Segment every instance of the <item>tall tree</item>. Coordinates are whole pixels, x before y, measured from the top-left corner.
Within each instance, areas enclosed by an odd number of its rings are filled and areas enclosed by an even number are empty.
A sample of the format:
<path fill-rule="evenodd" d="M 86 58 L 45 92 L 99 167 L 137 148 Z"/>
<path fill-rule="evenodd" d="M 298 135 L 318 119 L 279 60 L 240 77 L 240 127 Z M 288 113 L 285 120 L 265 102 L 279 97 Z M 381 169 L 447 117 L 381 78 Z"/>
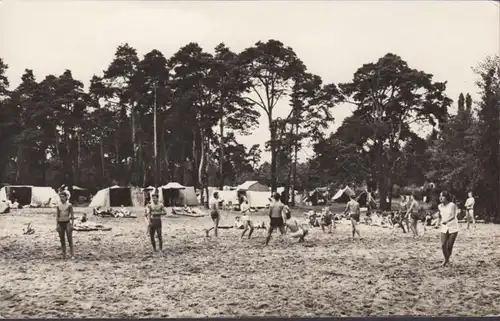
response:
<path fill-rule="evenodd" d="M 363 141 L 370 141 L 376 157 L 376 169 L 381 209 L 387 209 L 391 206 L 386 200 L 392 187 L 391 172 L 393 166 L 394 152 L 401 149 L 401 145 L 412 132 L 411 125 L 415 124 L 436 126 L 445 120 L 451 100 L 445 96 L 446 83 L 433 82 L 432 75 L 415 69 L 411 69 L 406 62 L 396 55 L 389 53 L 374 63 L 365 64 L 357 70 L 351 82 L 339 85 L 345 96 L 345 100 L 358 106 L 353 115 L 359 118 L 360 122 L 369 129 L 368 135 L 358 137 Z"/>
<path fill-rule="evenodd" d="M 480 161 L 480 168 L 482 172 L 482 179 L 479 185 L 479 195 L 483 199 L 481 202 L 488 216 L 494 217 L 496 221 L 500 223 L 500 121 L 500 56 L 489 57 L 475 69 L 481 78 L 477 83 L 481 91 L 481 99 L 478 112 L 479 118 L 479 144 L 480 148 L 478 154 Z"/>
<path fill-rule="evenodd" d="M 258 122 L 259 113 L 252 108 L 252 105 L 242 96 L 248 92 L 250 83 L 244 70 L 238 59 L 238 55 L 230 50 L 224 43 L 220 43 L 215 49 L 212 72 L 214 81 L 214 93 L 216 96 L 216 107 L 218 112 L 219 122 L 219 134 L 222 138 L 219 143 L 219 188 L 222 189 L 224 185 L 225 174 L 223 169 L 224 165 L 224 143 L 225 129 L 238 132 L 240 134 L 248 134 L 249 129 L 253 128 Z"/>
<path fill-rule="evenodd" d="M 240 61 L 245 67 L 251 82 L 251 90 L 253 97 L 246 98 L 264 111 L 267 117 L 269 127 L 270 137 L 269 145 L 271 152 L 271 188 L 274 193 L 277 187 L 277 180 L 276 176 L 278 149 L 278 138 L 279 122 L 275 117 L 274 112 L 277 105 L 281 98 L 286 97 L 291 91 L 293 84 L 293 78 L 297 75 L 305 72 L 306 68 L 294 52 L 292 48 L 284 46 L 280 41 L 274 40 L 270 40 L 266 42 L 258 42 L 252 47 L 246 49 L 240 53 Z"/>

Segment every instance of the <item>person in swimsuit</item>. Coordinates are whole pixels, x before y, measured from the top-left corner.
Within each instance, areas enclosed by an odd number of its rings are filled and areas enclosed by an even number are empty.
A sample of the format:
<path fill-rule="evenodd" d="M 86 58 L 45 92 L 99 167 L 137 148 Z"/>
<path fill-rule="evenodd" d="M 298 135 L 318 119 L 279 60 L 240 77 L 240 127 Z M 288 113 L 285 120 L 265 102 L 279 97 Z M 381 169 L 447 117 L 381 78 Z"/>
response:
<path fill-rule="evenodd" d="M 475 200 L 472 192 L 468 192 L 468 198 L 465 203 L 466 216 L 467 226 L 467 230 L 471 230 L 470 229 L 471 221 L 474 228 L 476 227 L 475 217 L 474 216 L 474 212 Z"/>
<path fill-rule="evenodd" d="M 278 228 L 282 236 L 285 234 L 285 225 L 283 215 L 283 210 L 285 206 L 280 199 L 281 197 L 279 193 L 275 193 L 273 196 L 273 203 L 270 205 L 269 210 L 270 225 L 267 234 L 265 246 L 267 246 L 271 238 L 273 231 Z"/>
<path fill-rule="evenodd" d="M 444 257 L 444 261 L 443 266 L 446 266 L 449 262 L 457 235 L 458 235 L 459 225 L 457 217 L 457 206 L 451 201 L 451 195 L 447 191 L 443 191 L 440 195 L 440 200 L 441 204 L 439 205 L 440 221 L 441 243 Z"/>
<path fill-rule="evenodd" d="M 56 222 L 57 226 L 56 229 L 59 235 L 61 246 L 63 259 L 66 259 L 66 237 L 70 248 L 70 255 L 72 260 L 74 257 L 74 250 L 73 245 L 72 234 L 74 219 L 74 214 L 72 205 L 68 202 L 68 198 L 66 193 L 63 192 L 59 194 L 61 202 L 56 207 L 57 211 Z"/>
<path fill-rule="evenodd" d="M 349 214 L 352 226 L 352 236 L 354 241 L 355 235 L 356 233 L 360 239 L 361 238 L 359 230 L 357 229 L 357 225 L 360 220 L 360 205 L 354 198 L 354 196 L 350 196 L 350 200 L 347 204 L 345 209 L 344 214 Z"/>
<path fill-rule="evenodd" d="M 292 218 L 291 217 L 291 211 L 285 211 L 285 215 L 286 219 L 285 224 L 285 232 L 291 231 L 290 236 L 293 238 L 299 238 L 299 243 L 304 242 L 304 237 L 308 234 L 308 230 L 307 225 L 303 224 L 299 224 L 297 220 Z"/>
<path fill-rule="evenodd" d="M 209 205 L 211 211 L 210 213 L 214 226 L 210 228 L 205 230 L 206 236 L 207 237 L 209 237 L 209 233 L 212 229 L 213 230 L 216 237 L 218 237 L 218 230 L 220 218 L 220 208 L 222 205 L 223 201 L 219 199 L 219 195 L 217 191 L 213 192 L 213 197 Z"/>
<path fill-rule="evenodd" d="M 405 195 L 401 195 L 400 209 L 399 214 L 399 219 L 398 223 L 401 227 L 403 229 L 403 233 L 406 233 L 409 228 L 409 221 L 406 216 L 407 211 L 410 204 L 410 203 L 409 199 L 408 201 Z M 405 227 L 406 224 L 406 229 Z"/>
<path fill-rule="evenodd" d="M 417 224 L 419 217 L 419 211 L 420 207 L 418 202 L 415 197 L 415 193 L 414 192 L 411 196 L 407 209 L 407 211 L 405 214 L 406 219 L 410 219 L 410 230 L 412 231 L 413 237 L 417 237 L 418 235 Z"/>
<path fill-rule="evenodd" d="M 244 230 L 241 235 L 241 238 L 243 238 L 246 232 L 249 231 L 248 238 L 249 240 L 254 230 L 254 225 L 252 219 L 251 221 L 250 212 L 250 208 L 247 200 L 245 198 L 240 206 L 240 207 L 242 215 L 242 220 L 244 224 Z"/>
<path fill-rule="evenodd" d="M 156 233 L 158 238 L 159 244 L 159 248 L 161 252 L 163 246 L 162 237 L 162 223 L 161 216 L 166 214 L 166 210 L 163 203 L 159 202 L 158 192 L 153 193 L 151 198 L 152 202 L 146 206 L 146 213 L 145 215 L 148 222 L 148 229 L 151 242 L 154 251 L 157 251 L 155 239 L 155 235 Z"/>

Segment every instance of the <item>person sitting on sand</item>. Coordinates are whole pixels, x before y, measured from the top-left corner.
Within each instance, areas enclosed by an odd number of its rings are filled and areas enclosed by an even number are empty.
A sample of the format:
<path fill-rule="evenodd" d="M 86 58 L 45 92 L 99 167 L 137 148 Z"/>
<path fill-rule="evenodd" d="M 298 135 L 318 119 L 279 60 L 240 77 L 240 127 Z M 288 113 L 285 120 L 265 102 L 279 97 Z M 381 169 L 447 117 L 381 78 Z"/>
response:
<path fill-rule="evenodd" d="M 328 229 L 328 233 L 332 233 L 332 228 L 335 228 L 335 221 L 333 220 L 333 216 L 330 210 L 326 207 L 325 206 L 322 211 L 319 222 L 323 232 L 326 232 L 325 229 L 326 226 Z"/>
<path fill-rule="evenodd" d="M 220 209 L 223 204 L 223 200 L 219 199 L 219 194 L 216 190 L 213 194 L 213 198 L 210 200 L 209 205 L 211 211 L 210 213 L 213 224 L 214 225 L 210 228 L 205 230 L 206 236 L 207 237 L 209 237 L 210 230 L 214 230 L 214 233 L 217 238 L 218 236 L 218 231 L 220 219 Z"/>
<path fill-rule="evenodd" d="M 299 224 L 297 220 L 291 217 L 291 211 L 286 211 L 285 214 L 286 221 L 285 222 L 285 233 L 288 233 L 290 237 L 295 238 L 299 238 L 299 243 L 304 242 L 304 237 L 308 234 L 308 230 L 307 226 L 303 224 Z M 290 233 L 287 232 L 289 231 Z"/>
<path fill-rule="evenodd" d="M 451 195 L 447 191 L 443 191 L 440 195 L 440 200 L 441 204 L 439 205 L 440 219 L 441 241 L 442 249 L 445 260 L 442 266 L 446 266 L 449 262 L 452 252 L 455 241 L 458 234 L 459 226 L 457 216 L 457 207 L 451 200 Z"/>
<path fill-rule="evenodd" d="M 247 200 L 245 198 L 240 206 L 241 211 L 242 215 L 242 219 L 245 225 L 244 230 L 241 235 L 241 238 L 243 238 L 246 232 L 249 231 L 248 238 L 249 240 L 254 230 L 254 225 L 252 220 L 250 216 L 250 207 Z"/>
<path fill-rule="evenodd" d="M 282 236 L 285 234 L 285 225 L 283 215 L 284 204 L 280 200 L 281 197 L 279 193 L 275 193 L 273 197 L 274 199 L 269 209 L 270 227 L 269 227 L 266 239 L 265 246 L 267 246 L 271 238 L 272 233 L 275 229 L 279 229 Z"/>
<path fill-rule="evenodd" d="M 156 191 L 152 196 L 152 202 L 146 206 L 146 217 L 148 221 L 148 227 L 151 243 L 154 251 L 157 251 L 155 240 L 155 233 L 157 234 L 159 243 L 159 248 L 161 252 L 163 248 L 162 235 L 162 223 L 161 216 L 166 214 L 166 210 L 164 204 L 159 201 L 158 194 Z"/>
<path fill-rule="evenodd" d="M 68 201 L 66 193 L 63 192 L 59 194 L 61 201 L 61 203 L 57 205 L 56 210 L 57 210 L 56 221 L 57 226 L 56 229 L 59 235 L 62 251 L 63 259 L 66 259 L 66 244 L 65 239 L 67 238 L 70 249 L 71 260 L 74 258 L 74 251 L 73 246 L 72 233 L 74 222 L 74 214 L 72 205 Z"/>
<path fill-rule="evenodd" d="M 352 236 L 354 241 L 355 235 L 356 233 L 360 239 L 361 238 L 360 233 L 357 227 L 358 224 L 360 220 L 360 205 L 354 198 L 354 196 L 350 196 L 350 200 L 347 204 L 345 209 L 344 214 L 348 214 L 350 218 L 352 227 Z"/>

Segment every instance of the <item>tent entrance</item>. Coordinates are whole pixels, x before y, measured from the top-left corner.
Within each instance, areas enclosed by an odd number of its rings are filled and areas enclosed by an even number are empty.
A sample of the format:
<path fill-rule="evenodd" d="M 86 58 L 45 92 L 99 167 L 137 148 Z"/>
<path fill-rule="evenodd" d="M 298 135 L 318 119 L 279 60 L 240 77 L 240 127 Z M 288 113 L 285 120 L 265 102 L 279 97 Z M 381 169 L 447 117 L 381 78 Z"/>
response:
<path fill-rule="evenodd" d="M 22 206 L 31 204 L 32 194 L 32 189 L 31 187 L 19 186 L 8 186 L 7 188 L 6 186 L 7 194 L 7 198 L 12 202 L 16 201 Z"/>
<path fill-rule="evenodd" d="M 109 188 L 110 206 L 113 207 L 119 207 L 123 205 L 123 206 L 128 207 L 132 207 L 133 205 L 131 196 L 131 192 L 129 188 L 111 188 L 110 190 Z"/>
<path fill-rule="evenodd" d="M 164 206 L 169 207 L 179 206 L 183 206 L 183 204 L 181 204 L 180 190 L 178 189 L 165 189 L 161 188 L 163 198 Z"/>

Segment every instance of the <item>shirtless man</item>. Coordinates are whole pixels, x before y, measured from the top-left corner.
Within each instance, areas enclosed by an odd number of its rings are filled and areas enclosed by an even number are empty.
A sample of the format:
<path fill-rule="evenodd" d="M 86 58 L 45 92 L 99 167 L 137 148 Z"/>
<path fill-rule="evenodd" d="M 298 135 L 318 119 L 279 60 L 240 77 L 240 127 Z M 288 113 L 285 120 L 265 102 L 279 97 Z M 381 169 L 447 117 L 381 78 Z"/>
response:
<path fill-rule="evenodd" d="M 322 229 L 323 232 L 326 232 L 325 227 L 329 228 L 328 229 L 328 233 L 332 233 L 332 228 L 336 228 L 335 223 L 332 212 L 330 211 L 328 207 L 324 207 L 322 211 L 320 218 L 320 225 Z"/>
<path fill-rule="evenodd" d="M 291 231 L 290 236 L 293 238 L 299 238 L 299 243 L 304 242 L 304 239 L 308 232 L 307 226 L 304 224 L 299 224 L 297 220 L 293 218 L 291 218 L 291 211 L 286 211 L 285 217 L 286 217 L 285 227 L 285 231 Z"/>
<path fill-rule="evenodd" d="M 213 230 L 216 237 L 218 237 L 218 230 L 220 218 L 220 208 L 222 205 L 223 201 L 219 199 L 219 195 L 217 191 L 213 192 L 213 197 L 210 201 L 209 206 L 211 211 L 210 214 L 214 225 L 210 228 L 205 230 L 206 236 L 207 237 L 209 237 L 209 233 L 212 229 Z"/>
<path fill-rule="evenodd" d="M 285 206 L 280 200 L 280 194 L 276 192 L 273 196 L 273 202 L 270 207 L 269 210 L 270 226 L 268 230 L 268 234 L 266 240 L 265 246 L 267 246 L 271 238 L 273 231 L 278 228 L 280 231 L 281 235 L 285 235 L 285 225 L 283 215 L 283 210 Z"/>
<path fill-rule="evenodd" d="M 361 240 L 360 232 L 357 228 L 357 225 L 360 220 L 360 205 L 354 198 L 354 196 L 350 196 L 350 200 L 347 204 L 344 214 L 349 214 L 352 226 L 352 236 L 354 241 L 355 235 L 356 233 Z"/>
<path fill-rule="evenodd" d="M 70 255 L 72 260 L 74 257 L 74 251 L 73 246 L 72 233 L 74 221 L 74 214 L 72 205 L 68 202 L 68 198 L 66 193 L 62 192 L 59 194 L 61 202 L 56 207 L 57 211 L 56 222 L 57 225 L 56 229 L 59 235 L 62 251 L 63 259 L 66 259 L 66 246 L 65 239 L 67 238 L 70 249 Z"/>
<path fill-rule="evenodd" d="M 410 229 L 413 233 L 413 237 L 417 237 L 418 235 L 417 225 L 419 218 L 419 214 L 420 206 L 418 202 L 415 197 L 415 196 L 414 192 L 411 196 L 410 200 L 405 217 L 410 219 Z"/>
<path fill-rule="evenodd" d="M 148 227 L 151 243 L 155 252 L 157 251 L 155 240 L 155 233 L 157 234 L 159 243 L 159 248 L 161 252 L 163 243 L 162 240 L 162 223 L 161 216 L 166 214 L 166 210 L 163 203 L 159 202 L 158 193 L 154 192 L 152 195 L 152 202 L 146 206 L 146 216 L 148 223 Z"/>
<path fill-rule="evenodd" d="M 468 198 L 465 203 L 466 215 L 467 226 L 467 230 L 470 230 L 471 221 L 472 223 L 474 228 L 476 228 L 476 224 L 475 220 L 474 213 L 475 200 L 472 192 L 468 192 Z"/>

